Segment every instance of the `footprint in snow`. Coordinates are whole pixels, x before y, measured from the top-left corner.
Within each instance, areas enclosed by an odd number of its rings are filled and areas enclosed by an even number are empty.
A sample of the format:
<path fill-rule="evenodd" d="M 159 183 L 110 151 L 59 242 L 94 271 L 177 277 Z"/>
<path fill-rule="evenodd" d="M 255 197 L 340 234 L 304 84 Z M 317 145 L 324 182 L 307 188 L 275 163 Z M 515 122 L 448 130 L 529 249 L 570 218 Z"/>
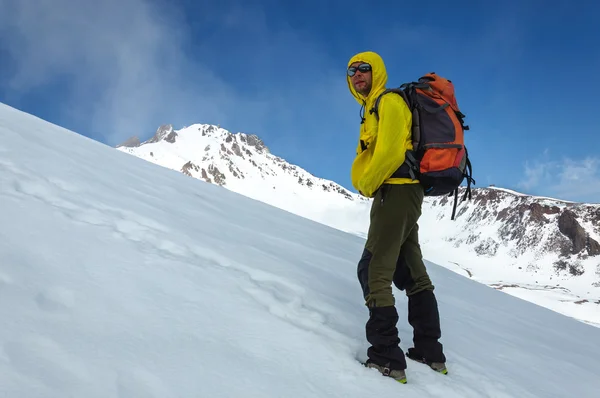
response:
<path fill-rule="evenodd" d="M 50 184 L 58 188 L 62 191 L 64 191 L 67 193 L 77 193 L 80 189 L 75 185 L 67 181 L 54 177 L 49 177 L 47 180 Z"/>
<path fill-rule="evenodd" d="M 64 212 L 78 209 L 79 207 L 71 202 L 60 197 L 56 187 L 46 181 L 31 178 L 30 176 L 22 176 L 22 178 L 13 180 L 13 185 L 14 191 L 20 194 L 34 198 L 55 207 L 60 209 Z"/>
<path fill-rule="evenodd" d="M 250 275 L 252 281 L 255 285 L 244 290 L 261 305 L 265 306 L 270 313 L 300 328 L 311 331 L 321 331 L 322 327 L 325 323 L 326 319 L 324 315 L 315 309 L 308 307 L 304 302 L 303 292 L 289 284 L 285 282 L 279 281 L 273 276 L 271 280 L 264 276 L 258 277 Z"/>

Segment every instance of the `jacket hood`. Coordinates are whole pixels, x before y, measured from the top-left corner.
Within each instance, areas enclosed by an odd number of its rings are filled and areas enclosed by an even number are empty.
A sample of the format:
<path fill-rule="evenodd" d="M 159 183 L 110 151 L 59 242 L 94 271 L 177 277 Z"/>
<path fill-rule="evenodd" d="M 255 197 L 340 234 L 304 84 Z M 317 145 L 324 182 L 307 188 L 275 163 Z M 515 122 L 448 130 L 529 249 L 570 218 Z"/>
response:
<path fill-rule="evenodd" d="M 346 76 L 348 86 L 351 93 L 359 104 L 363 105 L 367 98 L 373 96 L 377 96 L 380 92 L 384 91 L 388 76 L 384 62 L 380 55 L 374 52 L 368 51 L 366 52 L 362 52 L 355 55 L 349 60 L 347 67 L 356 62 L 362 62 L 369 63 L 372 67 L 372 87 L 369 95 L 365 97 L 357 92 L 354 88 L 351 82 L 351 78 L 347 75 Z"/>

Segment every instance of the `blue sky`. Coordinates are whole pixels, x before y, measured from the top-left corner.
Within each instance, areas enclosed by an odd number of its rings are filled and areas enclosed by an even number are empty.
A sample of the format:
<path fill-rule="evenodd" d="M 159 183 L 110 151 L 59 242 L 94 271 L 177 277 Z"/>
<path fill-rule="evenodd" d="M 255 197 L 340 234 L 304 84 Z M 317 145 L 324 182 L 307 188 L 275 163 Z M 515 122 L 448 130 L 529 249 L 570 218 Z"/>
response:
<path fill-rule="evenodd" d="M 172 123 L 176 129 L 194 123 L 215 123 L 234 132 L 241 131 L 259 135 L 274 153 L 320 177 L 331 179 L 352 190 L 349 177 L 359 126 L 359 106 L 351 96 L 345 82 L 346 61 L 357 52 L 371 50 L 382 54 L 389 73 L 388 86 L 395 86 L 432 70 L 454 81 L 459 103 L 471 128 L 467 133 L 467 143 L 472 159 L 477 186 L 497 185 L 527 193 L 578 201 L 600 202 L 599 105 L 600 79 L 600 23 L 600 6 L 591 1 L 425 2 L 378 1 L 373 3 L 323 0 L 298 2 L 221 0 L 217 2 L 140 0 L 68 1 L 0 0 L 0 101 L 107 144 L 115 145 L 134 135 L 148 139 L 160 124 Z"/>

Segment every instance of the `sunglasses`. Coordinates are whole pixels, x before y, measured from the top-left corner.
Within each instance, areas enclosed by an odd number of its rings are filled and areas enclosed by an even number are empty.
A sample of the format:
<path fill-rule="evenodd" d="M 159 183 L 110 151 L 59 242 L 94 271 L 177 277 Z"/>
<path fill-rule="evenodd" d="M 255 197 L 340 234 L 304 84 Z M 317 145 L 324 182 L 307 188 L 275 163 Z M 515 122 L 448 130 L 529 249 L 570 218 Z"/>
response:
<path fill-rule="evenodd" d="M 361 72 L 361 73 L 365 73 L 372 70 L 371 65 L 367 63 L 363 63 L 359 65 L 357 66 L 359 67 L 352 66 L 348 68 L 347 73 L 350 77 L 354 76 L 357 70 Z"/>

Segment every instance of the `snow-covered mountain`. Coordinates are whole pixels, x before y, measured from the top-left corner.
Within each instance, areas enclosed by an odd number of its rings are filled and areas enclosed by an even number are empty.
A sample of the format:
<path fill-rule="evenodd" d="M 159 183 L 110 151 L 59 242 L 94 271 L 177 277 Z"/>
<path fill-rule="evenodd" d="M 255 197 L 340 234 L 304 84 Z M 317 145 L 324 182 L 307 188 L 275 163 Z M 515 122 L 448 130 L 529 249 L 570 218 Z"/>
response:
<path fill-rule="evenodd" d="M 189 176 L 222 186 L 233 191 L 293 213 L 350 233 L 363 234 L 366 226 L 364 216 L 365 208 L 368 213 L 369 201 L 334 182 L 317 177 L 273 154 L 259 137 L 242 133 L 235 134 L 217 126 L 204 124 L 195 124 L 176 131 L 172 125 L 161 126 L 152 138 L 142 143 L 135 137 L 118 146 L 118 149 L 154 163 L 183 173 Z"/>
<path fill-rule="evenodd" d="M 444 346 L 450 372 L 446 377 L 409 360 L 408 384 L 402 385 L 362 366 L 356 359 L 365 359 L 364 325 L 368 316 L 354 269 L 364 240 L 265 204 L 124 154 L 64 129 L 0 104 L 0 397 L 170 398 L 181 397 L 242 397 L 246 398 L 399 396 L 410 398 L 518 397 L 522 398 L 597 397 L 600 386 L 600 330 L 489 288 L 430 262 L 428 268 L 437 286 Z M 399 318 L 398 326 L 403 350 L 411 346 L 412 330 L 406 320 L 407 298 L 396 290 Z"/>
<path fill-rule="evenodd" d="M 428 259 L 485 284 L 529 300 L 584 321 L 600 325 L 600 205 L 570 203 L 550 198 L 535 197 L 495 187 L 474 189 L 472 200 L 459 204 L 456 220 L 450 220 L 453 197 L 426 198 L 420 229 L 424 256 Z M 319 178 L 271 153 L 259 137 L 242 133 L 233 134 L 220 127 L 202 124 L 197 124 L 175 131 L 171 125 L 161 126 L 150 140 L 142 143 L 134 137 L 117 149 L 157 164 L 217 185 L 335 228 L 361 236 L 366 236 L 370 201 L 330 181 Z"/>

